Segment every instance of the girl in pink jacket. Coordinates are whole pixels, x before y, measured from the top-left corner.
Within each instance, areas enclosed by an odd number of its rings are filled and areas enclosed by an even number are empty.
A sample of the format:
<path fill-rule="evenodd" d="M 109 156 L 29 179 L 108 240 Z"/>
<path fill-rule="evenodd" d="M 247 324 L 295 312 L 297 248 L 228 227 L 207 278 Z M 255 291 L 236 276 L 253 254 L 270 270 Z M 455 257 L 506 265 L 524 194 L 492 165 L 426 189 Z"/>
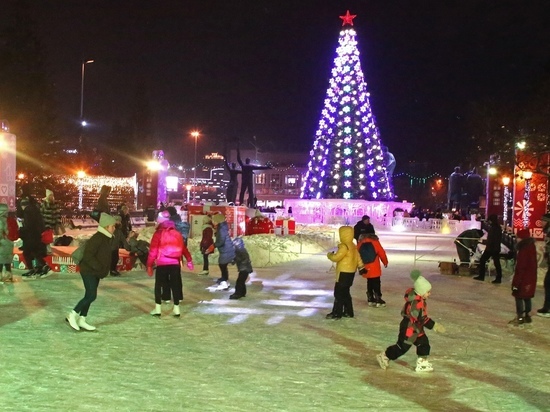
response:
<path fill-rule="evenodd" d="M 152 238 L 147 263 L 147 272 L 149 276 L 153 276 L 153 266 L 156 266 L 155 287 L 155 309 L 151 310 L 151 315 L 156 316 L 161 316 L 162 291 L 170 289 L 174 304 L 172 315 L 176 317 L 180 317 L 180 309 L 179 304 L 183 297 L 183 292 L 180 261 L 185 256 L 189 270 L 193 270 L 193 264 L 191 256 L 183 241 L 183 237 L 175 227 L 174 222 L 169 220 L 170 216 L 167 211 L 161 211 L 157 219 L 158 226 Z"/>

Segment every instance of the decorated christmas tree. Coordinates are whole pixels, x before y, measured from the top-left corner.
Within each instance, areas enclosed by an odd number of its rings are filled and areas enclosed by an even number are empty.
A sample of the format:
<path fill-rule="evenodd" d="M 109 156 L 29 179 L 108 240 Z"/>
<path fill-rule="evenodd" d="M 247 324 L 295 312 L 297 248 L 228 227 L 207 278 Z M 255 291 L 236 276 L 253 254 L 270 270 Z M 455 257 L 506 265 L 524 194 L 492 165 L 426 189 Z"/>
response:
<path fill-rule="evenodd" d="M 393 192 L 386 171 L 380 135 L 372 112 L 366 85 L 360 62 L 355 31 L 353 27 L 353 19 L 357 16 L 349 14 L 349 9 L 345 16 L 340 16 L 343 22 L 331 77 L 313 146 L 307 172 L 300 197 L 307 199 L 324 199 L 333 198 L 346 199 L 389 200 L 393 199 Z"/>

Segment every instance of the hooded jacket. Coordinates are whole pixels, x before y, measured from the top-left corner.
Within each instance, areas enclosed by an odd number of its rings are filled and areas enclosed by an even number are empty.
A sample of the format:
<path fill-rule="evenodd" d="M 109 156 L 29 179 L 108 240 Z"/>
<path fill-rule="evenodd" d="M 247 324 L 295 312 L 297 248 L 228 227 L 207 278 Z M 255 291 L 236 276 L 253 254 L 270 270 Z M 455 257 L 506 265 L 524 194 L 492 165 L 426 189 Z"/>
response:
<path fill-rule="evenodd" d="M 162 253 L 163 249 L 170 250 L 172 245 L 169 244 L 173 236 L 163 236 L 163 232 L 167 230 L 173 230 L 176 235 L 180 237 L 181 245 L 183 246 L 182 250 L 182 254 L 186 259 L 188 263 L 192 261 L 191 255 L 183 242 L 181 235 L 177 230 L 173 221 L 165 220 L 159 224 L 151 240 L 148 259 L 147 260 L 147 266 L 152 267 L 154 262 L 158 266 L 179 265 L 182 257 L 176 258 L 167 256 Z"/>
<path fill-rule="evenodd" d="M 535 293 L 537 278 L 537 262 L 535 242 L 533 238 L 529 237 L 519 241 L 516 247 L 517 248 L 516 263 L 512 284 L 512 295 L 517 298 L 524 299 L 533 298 Z"/>
<path fill-rule="evenodd" d="M 111 251 L 112 235 L 104 228 L 100 226 L 97 231 L 86 243 L 82 260 L 80 263 L 80 272 L 85 275 L 90 275 L 101 278 L 105 277 L 110 273 L 111 257 Z"/>
<path fill-rule="evenodd" d="M 353 242 L 354 238 L 354 229 L 350 226 L 341 226 L 339 230 L 340 243 L 336 252 L 331 252 L 327 254 L 328 259 L 336 263 L 336 282 L 339 282 L 339 276 L 341 272 L 351 273 L 355 273 L 357 269 L 363 266 L 359 253 L 356 246 Z"/>
<path fill-rule="evenodd" d="M 235 249 L 231 239 L 229 235 L 229 230 L 227 222 L 223 221 L 217 227 L 215 238 L 215 246 L 219 253 L 219 257 L 218 264 L 229 264 L 235 260 Z"/>
<path fill-rule="evenodd" d="M 364 264 L 364 268 L 368 271 L 362 275 L 365 278 L 373 278 L 380 277 L 382 273 L 381 266 L 381 260 L 385 267 L 388 265 L 388 261 L 386 253 L 379 240 L 378 236 L 374 234 L 367 234 L 362 237 L 357 246 L 357 250 L 359 250 L 362 244 L 368 242 L 372 244 L 376 253 L 376 256 L 373 262 Z"/>

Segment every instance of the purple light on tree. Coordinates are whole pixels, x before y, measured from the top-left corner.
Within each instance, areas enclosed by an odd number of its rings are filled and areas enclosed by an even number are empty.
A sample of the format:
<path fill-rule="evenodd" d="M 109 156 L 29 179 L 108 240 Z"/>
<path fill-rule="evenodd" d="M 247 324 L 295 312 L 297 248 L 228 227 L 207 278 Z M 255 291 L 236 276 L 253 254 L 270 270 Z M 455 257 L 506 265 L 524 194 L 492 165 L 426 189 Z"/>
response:
<path fill-rule="evenodd" d="M 379 200 L 391 200 L 394 196 L 386 171 L 380 136 L 371 108 L 365 80 L 361 67 L 353 21 L 354 16 L 347 11 L 346 16 L 340 16 L 343 22 L 331 77 L 313 146 L 307 172 L 301 192 L 301 198 L 310 199 L 324 199 L 329 198 Z"/>

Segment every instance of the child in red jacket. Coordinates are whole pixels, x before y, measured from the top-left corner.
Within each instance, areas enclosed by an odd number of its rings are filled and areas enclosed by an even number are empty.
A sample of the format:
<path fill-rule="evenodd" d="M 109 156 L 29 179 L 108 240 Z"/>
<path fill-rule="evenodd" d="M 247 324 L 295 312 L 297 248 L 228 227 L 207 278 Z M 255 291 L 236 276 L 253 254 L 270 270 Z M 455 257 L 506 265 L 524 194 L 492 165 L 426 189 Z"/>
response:
<path fill-rule="evenodd" d="M 508 323 L 513 326 L 518 326 L 523 324 L 532 322 L 530 314 L 532 307 L 531 299 L 534 297 L 537 281 L 537 262 L 535 242 L 527 229 L 522 229 L 517 232 L 517 238 L 518 242 L 516 247 L 517 253 L 515 270 L 512 282 L 512 294 L 515 298 L 517 316 Z"/>
<path fill-rule="evenodd" d="M 369 306 L 378 307 L 386 307 L 386 302 L 382 300 L 381 285 L 381 261 L 386 269 L 388 265 L 388 261 L 386 253 L 379 240 L 377 234 L 360 234 L 357 246 L 361 259 L 364 264 L 364 270 L 359 271 L 363 277 L 367 279 L 367 297 Z"/>
<path fill-rule="evenodd" d="M 425 333 L 424 328 L 432 329 L 440 333 L 445 333 L 445 328 L 440 324 L 435 322 L 428 316 L 427 309 L 427 300 L 431 293 L 432 286 L 429 281 L 422 276 L 419 270 L 413 270 L 410 275 L 414 282 L 414 286 L 406 291 L 404 296 L 405 302 L 404 306 L 401 312 L 402 318 L 399 329 L 398 340 L 396 344 L 390 346 L 383 352 L 377 355 L 377 360 L 381 368 L 385 370 L 389 365 L 389 360 L 395 360 L 406 353 L 415 344 L 418 358 L 416 364 L 415 372 L 426 372 L 433 371 L 432 364 L 427 360 L 431 349 L 428 337 Z"/>

